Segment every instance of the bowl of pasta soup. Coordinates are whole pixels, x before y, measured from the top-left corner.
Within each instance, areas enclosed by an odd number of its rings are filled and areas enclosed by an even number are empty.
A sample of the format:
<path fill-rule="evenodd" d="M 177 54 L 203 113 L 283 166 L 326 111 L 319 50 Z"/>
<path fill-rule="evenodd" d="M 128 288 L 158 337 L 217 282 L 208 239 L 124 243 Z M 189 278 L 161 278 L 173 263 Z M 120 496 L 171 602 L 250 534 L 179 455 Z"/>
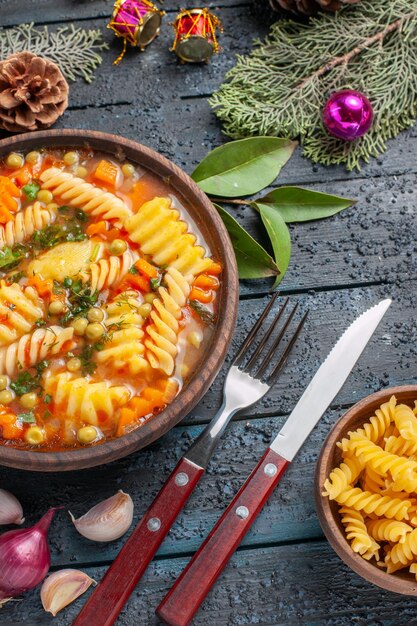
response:
<path fill-rule="evenodd" d="M 232 246 L 222 222 L 208 198 L 184 172 L 161 155 L 138 143 L 103 133 L 64 130 L 33 133 L 0 140 L 0 464 L 27 469 L 53 471 L 90 467 L 127 455 L 161 437 L 196 405 L 220 369 L 233 333 L 238 301 L 237 269 Z"/>
<path fill-rule="evenodd" d="M 315 484 L 315 501 L 321 527 L 331 546 L 348 567 L 370 582 L 380 587 L 400 594 L 417 596 L 417 459 L 413 457 L 417 452 L 417 384 L 381 390 L 361 400 L 345 413 L 335 425 L 324 442 L 316 467 Z"/>

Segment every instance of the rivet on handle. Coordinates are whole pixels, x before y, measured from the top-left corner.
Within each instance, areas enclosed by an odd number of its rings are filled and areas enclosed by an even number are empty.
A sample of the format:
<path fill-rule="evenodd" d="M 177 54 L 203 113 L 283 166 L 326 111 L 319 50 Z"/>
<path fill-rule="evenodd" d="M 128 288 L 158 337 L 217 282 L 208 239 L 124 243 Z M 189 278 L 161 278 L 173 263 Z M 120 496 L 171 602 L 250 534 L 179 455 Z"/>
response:
<path fill-rule="evenodd" d="M 245 506 L 238 506 L 236 510 L 236 515 L 242 519 L 246 519 L 249 515 L 249 511 L 247 507 Z"/>
<path fill-rule="evenodd" d="M 265 475 L 266 475 L 269 477 L 273 477 L 277 472 L 277 467 L 276 465 L 272 463 L 269 463 L 265 465 L 264 470 Z"/>
<path fill-rule="evenodd" d="M 149 531 L 154 532 L 158 531 L 161 527 L 161 521 L 158 517 L 154 517 L 149 519 L 147 523 L 147 527 Z"/>
<path fill-rule="evenodd" d="M 189 477 L 187 473 L 183 472 L 179 472 L 175 477 L 175 484 L 178 486 L 182 486 L 180 487 L 187 485 L 189 481 Z"/>

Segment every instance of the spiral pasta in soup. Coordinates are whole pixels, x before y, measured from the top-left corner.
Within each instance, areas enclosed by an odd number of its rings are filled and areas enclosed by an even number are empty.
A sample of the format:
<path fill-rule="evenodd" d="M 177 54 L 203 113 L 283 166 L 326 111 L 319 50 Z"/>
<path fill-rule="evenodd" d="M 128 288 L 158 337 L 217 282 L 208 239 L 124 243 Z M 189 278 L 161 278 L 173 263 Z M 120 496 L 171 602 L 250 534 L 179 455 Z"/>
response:
<path fill-rule="evenodd" d="M 0 444 L 41 450 L 57 450 L 97 444 L 140 427 L 167 406 L 177 395 L 198 357 L 202 345 L 208 338 L 214 320 L 221 265 L 213 259 L 200 234 L 167 184 L 149 172 L 136 166 L 87 150 L 33 151 L 25 155 L 13 153 L 0 162 Z"/>

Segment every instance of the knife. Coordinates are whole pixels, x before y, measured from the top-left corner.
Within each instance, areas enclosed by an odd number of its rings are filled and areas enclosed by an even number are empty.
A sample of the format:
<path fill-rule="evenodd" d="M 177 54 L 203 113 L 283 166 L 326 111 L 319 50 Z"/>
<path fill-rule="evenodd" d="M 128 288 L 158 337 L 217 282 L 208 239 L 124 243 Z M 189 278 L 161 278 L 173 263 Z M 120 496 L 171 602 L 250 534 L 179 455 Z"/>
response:
<path fill-rule="evenodd" d="M 270 495 L 280 480 L 286 469 L 310 433 L 343 385 L 391 303 L 391 299 L 386 299 L 368 310 L 357 318 L 342 335 L 318 370 L 280 431 L 248 478 L 208 536 L 156 610 L 157 615 L 171 626 L 188 626 L 207 594 L 239 545 Z"/>

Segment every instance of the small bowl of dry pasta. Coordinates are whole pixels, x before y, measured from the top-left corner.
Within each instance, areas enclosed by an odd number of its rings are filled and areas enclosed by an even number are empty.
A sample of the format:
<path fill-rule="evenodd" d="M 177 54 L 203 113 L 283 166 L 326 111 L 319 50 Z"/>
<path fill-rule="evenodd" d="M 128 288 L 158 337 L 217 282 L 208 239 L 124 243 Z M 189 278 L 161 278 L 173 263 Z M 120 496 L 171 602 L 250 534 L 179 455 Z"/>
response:
<path fill-rule="evenodd" d="M 417 595 L 417 385 L 409 385 L 382 390 L 363 399 L 356 404 L 337 422 L 324 443 L 317 464 L 315 482 L 315 500 L 320 523 L 330 544 L 342 560 L 354 571 L 365 579 L 386 590 L 406 595 Z"/>

